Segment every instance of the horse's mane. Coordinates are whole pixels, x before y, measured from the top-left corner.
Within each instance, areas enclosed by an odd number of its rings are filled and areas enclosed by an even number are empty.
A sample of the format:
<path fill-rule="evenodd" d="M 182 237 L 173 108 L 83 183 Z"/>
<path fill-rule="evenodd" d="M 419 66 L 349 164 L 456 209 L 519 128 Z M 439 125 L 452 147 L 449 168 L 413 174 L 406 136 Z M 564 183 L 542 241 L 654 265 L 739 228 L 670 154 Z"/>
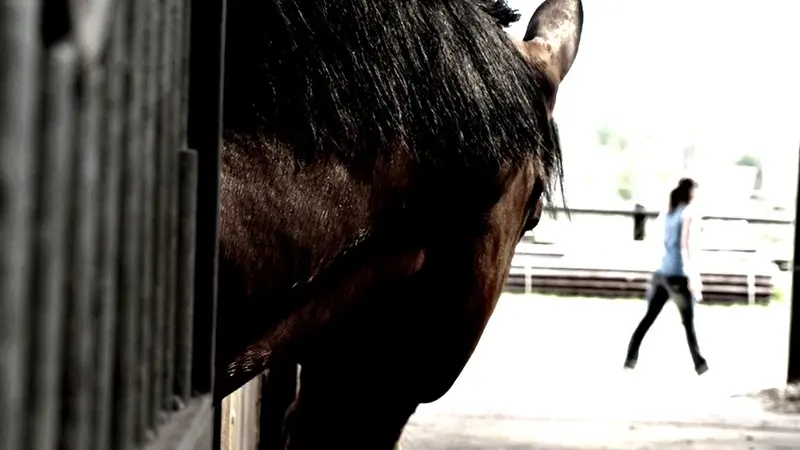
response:
<path fill-rule="evenodd" d="M 450 167 L 479 163 L 475 167 L 495 166 L 536 152 L 550 182 L 557 180 L 561 172 L 560 150 L 554 145 L 543 99 L 541 75 L 528 64 L 502 29 L 520 18 L 504 1 L 476 0 L 229 0 L 225 100 L 225 134 L 260 136 L 290 144 L 300 162 L 323 156 L 333 156 L 357 168 L 368 169 L 378 155 L 401 150 L 424 162 Z"/>
<path fill-rule="evenodd" d="M 495 19 L 498 25 L 505 28 L 510 26 L 510 24 L 518 21 L 521 17 L 517 10 L 510 8 L 505 0 L 499 0 L 495 1 L 489 0 L 479 0 L 478 2 L 481 9 Z"/>

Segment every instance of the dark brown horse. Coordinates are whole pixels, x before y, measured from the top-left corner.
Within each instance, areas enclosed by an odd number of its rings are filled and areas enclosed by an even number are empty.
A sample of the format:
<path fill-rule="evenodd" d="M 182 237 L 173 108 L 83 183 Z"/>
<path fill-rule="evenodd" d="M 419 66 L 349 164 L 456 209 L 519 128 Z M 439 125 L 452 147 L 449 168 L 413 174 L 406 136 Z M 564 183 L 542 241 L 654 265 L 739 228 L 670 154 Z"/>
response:
<path fill-rule="evenodd" d="M 547 0 L 535 11 L 523 42 L 514 42 L 501 28 L 520 18 L 502 2 L 479 0 L 229 0 L 225 100 L 225 144 L 222 179 L 220 283 L 217 356 L 222 394 L 226 394 L 277 359 L 302 365 L 300 392 L 287 422 L 288 448 L 391 449 L 417 405 L 438 399 L 450 388 L 473 352 L 503 287 L 516 243 L 538 220 L 541 199 L 560 178 L 560 149 L 552 112 L 558 86 L 572 64 L 578 48 L 583 16 L 580 0 Z"/>

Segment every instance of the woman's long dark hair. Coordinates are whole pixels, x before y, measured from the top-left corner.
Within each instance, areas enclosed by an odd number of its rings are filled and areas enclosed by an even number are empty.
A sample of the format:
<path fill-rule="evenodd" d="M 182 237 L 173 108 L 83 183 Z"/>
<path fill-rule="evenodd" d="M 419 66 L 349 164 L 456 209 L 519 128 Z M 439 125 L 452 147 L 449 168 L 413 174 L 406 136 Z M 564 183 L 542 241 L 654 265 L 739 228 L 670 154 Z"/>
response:
<path fill-rule="evenodd" d="M 672 190 L 670 194 L 669 211 L 671 214 L 679 205 L 688 204 L 691 200 L 691 195 L 692 191 L 698 184 L 690 178 L 682 178 L 678 183 L 677 187 Z"/>

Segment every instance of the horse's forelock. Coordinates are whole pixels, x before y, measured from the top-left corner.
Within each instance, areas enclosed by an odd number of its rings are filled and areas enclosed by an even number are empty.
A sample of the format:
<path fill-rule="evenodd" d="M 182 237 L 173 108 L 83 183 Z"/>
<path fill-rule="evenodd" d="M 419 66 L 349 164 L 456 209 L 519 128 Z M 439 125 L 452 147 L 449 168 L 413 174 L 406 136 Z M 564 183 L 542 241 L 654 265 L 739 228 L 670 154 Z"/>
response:
<path fill-rule="evenodd" d="M 500 26 L 505 28 L 518 21 L 521 17 L 517 10 L 510 7 L 505 0 L 499 0 L 495 1 L 491 0 L 479 0 L 479 7 L 493 18 Z"/>

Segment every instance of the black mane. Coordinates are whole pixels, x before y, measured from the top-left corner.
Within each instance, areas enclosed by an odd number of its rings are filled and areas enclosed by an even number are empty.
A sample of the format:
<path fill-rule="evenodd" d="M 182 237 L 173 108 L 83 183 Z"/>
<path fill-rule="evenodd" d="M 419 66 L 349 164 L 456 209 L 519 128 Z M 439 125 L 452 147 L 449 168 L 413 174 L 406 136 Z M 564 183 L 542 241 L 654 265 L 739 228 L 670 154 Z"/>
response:
<path fill-rule="evenodd" d="M 526 62 L 502 29 L 520 18 L 504 1 L 468 0 L 229 0 L 225 87 L 225 136 L 256 136 L 277 140 L 292 146 L 299 162 L 326 155 L 367 170 L 378 155 L 402 150 L 423 162 L 449 167 L 474 164 L 478 167 L 495 166 L 537 152 L 548 179 L 556 183 L 561 172 L 560 151 L 554 144 L 543 101 L 541 76 Z"/>

